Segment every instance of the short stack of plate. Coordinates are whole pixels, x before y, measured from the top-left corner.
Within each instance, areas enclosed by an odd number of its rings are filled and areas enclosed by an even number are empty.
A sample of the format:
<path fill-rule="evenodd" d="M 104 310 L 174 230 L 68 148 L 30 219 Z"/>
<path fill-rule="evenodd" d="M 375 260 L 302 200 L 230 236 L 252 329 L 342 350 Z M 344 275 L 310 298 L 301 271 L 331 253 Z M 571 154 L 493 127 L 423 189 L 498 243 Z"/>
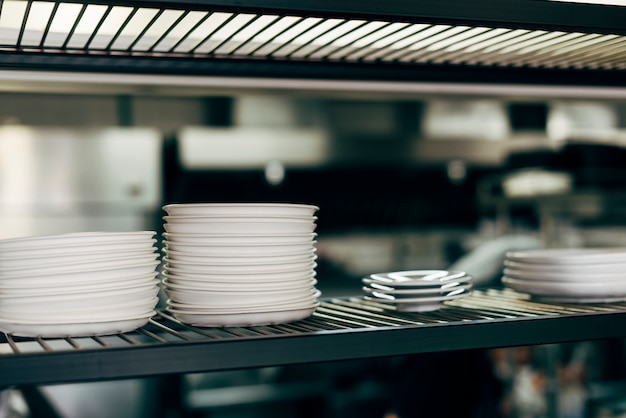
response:
<path fill-rule="evenodd" d="M 504 285 L 520 292 L 527 293 L 539 299 L 565 303 L 605 303 L 622 301 L 626 300 L 626 248 L 570 248 L 568 249 L 546 249 L 508 252 L 504 264 L 504 274 L 502 280 Z"/>
<path fill-rule="evenodd" d="M 436 310 L 441 308 L 443 302 L 461 298 L 470 295 L 472 287 L 472 277 L 464 272 L 440 270 L 415 270 L 373 274 L 362 279 L 366 300 L 394 306 L 398 311 L 413 312 L 423 312 Z"/>
<path fill-rule="evenodd" d="M 0 330 L 20 336 L 39 337 L 55 337 L 104 335 L 130 331 L 145 325 L 153 314 L 158 301 L 159 284 L 156 268 L 159 263 L 154 231 L 137 231 L 133 232 L 91 232 L 19 238 L 0 240 Z"/>
<path fill-rule="evenodd" d="M 163 284 L 168 297 L 167 310 L 180 321 L 195 326 L 251 326 L 291 322 L 310 316 L 319 304 L 320 292 L 316 289 L 315 250 L 316 206 L 299 204 L 262 203 L 188 203 L 164 205 L 165 216 Z"/>

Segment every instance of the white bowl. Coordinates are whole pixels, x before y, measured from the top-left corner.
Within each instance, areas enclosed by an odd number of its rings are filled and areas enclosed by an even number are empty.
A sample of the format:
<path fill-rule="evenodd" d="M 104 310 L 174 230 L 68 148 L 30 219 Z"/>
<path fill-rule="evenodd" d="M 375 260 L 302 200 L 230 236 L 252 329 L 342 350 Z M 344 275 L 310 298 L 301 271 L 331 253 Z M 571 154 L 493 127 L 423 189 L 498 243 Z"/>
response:
<path fill-rule="evenodd" d="M 313 233 L 316 227 L 315 222 L 215 222 L 207 223 L 165 223 L 163 226 L 166 232 L 190 234 L 243 234 L 258 233 L 279 235 L 301 233 L 299 234 Z"/>
<path fill-rule="evenodd" d="M 88 263 L 106 261 L 119 258 L 136 257 L 144 257 L 148 260 L 155 259 L 159 255 L 156 251 L 155 246 L 151 250 L 129 251 L 120 251 L 93 253 L 62 255 L 36 256 L 6 257 L 6 254 L 0 255 L 0 271 L 15 269 L 21 269 L 44 268 L 79 263 Z"/>
<path fill-rule="evenodd" d="M 221 308 L 230 308 L 246 306 L 252 306 L 260 304 L 274 304 L 297 302 L 303 300 L 308 300 L 313 297 L 315 288 L 308 286 L 297 289 L 285 290 L 255 291 L 244 291 L 240 292 L 228 291 L 218 291 L 200 290 L 188 291 L 170 287 L 165 287 L 165 292 L 171 301 L 183 305 L 192 305 L 210 309 Z"/>
<path fill-rule="evenodd" d="M 316 233 L 275 234 L 258 233 L 254 234 L 249 232 L 241 234 L 197 234 L 173 233 L 164 232 L 163 237 L 168 245 L 175 243 L 199 245 L 225 245 L 230 246 L 234 245 L 251 246 L 279 245 L 300 244 L 308 244 L 312 243 L 317 235 Z"/>
<path fill-rule="evenodd" d="M 281 272 L 258 273 L 254 272 L 234 273 L 228 274 L 220 273 L 216 274 L 191 272 L 182 270 L 171 266 L 165 265 L 161 274 L 171 280 L 179 282 L 189 282 L 191 285 L 197 282 L 216 283 L 270 283 L 278 283 L 311 279 L 316 276 L 316 271 L 310 267 L 292 269 Z"/>
<path fill-rule="evenodd" d="M 116 257 L 100 261 L 82 261 L 79 256 L 72 262 L 68 262 L 51 266 L 38 266 L 19 268 L 0 268 L 0 279 L 8 277 L 18 277 L 38 275 L 44 276 L 83 271 L 92 271 L 104 269 L 124 267 L 130 265 L 137 265 L 155 262 L 159 254 L 155 252 L 146 255 L 122 257 Z"/>
<path fill-rule="evenodd" d="M 295 280 L 272 282 L 264 282 L 260 281 L 250 282 L 235 282 L 192 280 L 178 279 L 177 276 L 163 273 L 164 277 L 162 281 L 163 285 L 177 289 L 191 291 L 197 290 L 218 291 L 245 291 L 249 292 L 258 291 L 288 290 L 309 286 L 316 286 L 317 280 L 309 275 Z"/>
<path fill-rule="evenodd" d="M 256 257 L 243 255 L 239 256 L 221 256 L 189 255 L 186 253 L 164 250 L 167 255 L 164 259 L 171 265 L 176 267 L 181 265 L 190 266 L 214 266 L 222 265 L 226 266 L 235 265 L 258 265 L 281 264 L 297 263 L 301 262 L 314 261 L 317 257 L 312 249 L 300 254 L 277 256 L 260 256 Z"/>
<path fill-rule="evenodd" d="M 77 245 L 91 245 L 111 243 L 145 242 L 154 238 L 156 232 L 152 231 L 136 231 L 132 232 L 84 232 L 44 236 L 39 236 L 15 238 L 0 240 L 0 251 L 9 250 L 38 248 Z"/>
<path fill-rule="evenodd" d="M 316 241 L 311 241 L 293 244 L 263 245 L 216 244 L 208 245 L 179 243 L 181 242 L 164 241 L 164 246 L 167 251 L 174 251 L 191 255 L 216 256 L 269 256 L 279 256 L 300 254 L 316 250 Z"/>
<path fill-rule="evenodd" d="M 163 206 L 163 210 L 169 215 L 176 216 L 230 216 L 234 215 L 263 216 L 267 215 L 278 216 L 313 216 L 315 212 L 319 210 L 317 206 L 302 204 L 278 203 L 184 203 L 182 204 L 170 204 Z"/>
<path fill-rule="evenodd" d="M 316 265 L 312 258 L 294 263 L 271 264 L 227 265 L 205 265 L 185 263 L 177 263 L 164 256 L 165 266 L 166 270 L 183 274 L 189 273 L 194 274 L 218 274 L 222 275 L 227 274 L 258 274 L 275 273 L 314 269 Z"/>
<path fill-rule="evenodd" d="M 140 263 L 135 262 L 113 267 L 109 266 L 91 269 L 80 268 L 73 271 L 69 271 L 57 273 L 38 273 L 30 275 L 22 275 L 0 276 L 0 288 L 9 284 L 13 284 L 17 287 L 39 286 L 44 287 L 54 287 L 81 284 L 95 283 L 110 280 L 114 280 L 150 274 L 156 271 L 157 266 L 161 262 L 156 261 Z"/>
<path fill-rule="evenodd" d="M 121 242 L 101 243 L 85 245 L 46 246 L 21 249 L 4 249 L 0 250 L 0 259 L 23 257 L 45 257 L 75 255 L 85 255 L 94 253 L 98 254 L 108 252 L 130 253 L 136 251 L 154 251 L 157 239 L 143 239 L 136 242 Z"/>

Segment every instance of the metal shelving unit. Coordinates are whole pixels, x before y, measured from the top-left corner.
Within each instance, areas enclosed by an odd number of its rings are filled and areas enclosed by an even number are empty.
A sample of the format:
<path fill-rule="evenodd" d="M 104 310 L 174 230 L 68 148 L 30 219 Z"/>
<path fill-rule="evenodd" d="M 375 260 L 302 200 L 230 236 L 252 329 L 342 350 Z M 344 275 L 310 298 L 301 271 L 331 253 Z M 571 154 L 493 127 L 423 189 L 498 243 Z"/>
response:
<path fill-rule="evenodd" d="M 401 313 L 387 305 L 369 302 L 357 297 L 325 300 L 311 317 L 294 323 L 236 328 L 200 328 L 184 325 L 162 311 L 144 327 L 134 332 L 104 337 L 49 339 L 22 338 L 5 335 L 0 344 L 0 386 L 18 386 L 128 378 L 194 372 L 229 370 L 283 365 L 483 348 L 540 344 L 622 337 L 626 336 L 623 324 L 626 319 L 626 303 L 560 305 L 530 300 L 529 296 L 507 290 L 474 291 L 472 296 L 445 303 L 441 310 L 424 313 Z"/>
<path fill-rule="evenodd" d="M 445 2 L 400 0 L 377 2 L 315 0 L 294 3 L 276 0 L 243 2 L 227 0 L 189 0 L 153 1 L 134 0 L 56 1 L 5 0 L 0 9 L 0 66 L 4 69 L 168 75 L 339 80 L 460 82 L 622 86 L 626 68 L 626 7 L 539 0 L 481 1 L 472 3 L 471 7 L 459 0 Z"/>

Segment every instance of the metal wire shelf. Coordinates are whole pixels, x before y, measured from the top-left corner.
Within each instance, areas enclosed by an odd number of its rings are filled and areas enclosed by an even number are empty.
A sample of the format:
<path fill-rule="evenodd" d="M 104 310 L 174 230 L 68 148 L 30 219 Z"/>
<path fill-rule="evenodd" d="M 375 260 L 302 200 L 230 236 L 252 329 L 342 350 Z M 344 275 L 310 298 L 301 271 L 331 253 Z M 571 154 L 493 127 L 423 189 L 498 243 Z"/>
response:
<path fill-rule="evenodd" d="M 297 322 L 276 325 L 226 328 L 199 328 L 183 324 L 163 311 L 151 319 L 149 324 L 133 332 L 111 336 L 51 339 L 14 337 L 5 334 L 0 343 L 0 386 L 84 381 L 205 371 L 228 370 L 281 365 L 480 348 L 537 344 L 621 337 L 626 335 L 621 325 L 626 318 L 626 303 L 594 304 L 554 304 L 534 301 L 527 296 L 508 290 L 474 291 L 472 296 L 446 303 L 440 310 L 422 313 L 402 313 L 387 305 L 365 301 L 358 297 L 325 300 L 311 317 Z"/>

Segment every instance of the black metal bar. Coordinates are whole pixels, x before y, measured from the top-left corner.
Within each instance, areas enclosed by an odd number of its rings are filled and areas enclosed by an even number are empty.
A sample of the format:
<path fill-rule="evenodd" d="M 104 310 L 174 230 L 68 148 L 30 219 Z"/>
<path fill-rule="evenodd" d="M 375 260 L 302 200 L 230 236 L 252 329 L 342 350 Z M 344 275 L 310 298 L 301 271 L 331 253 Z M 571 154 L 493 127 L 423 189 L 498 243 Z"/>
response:
<path fill-rule="evenodd" d="M 170 48 L 169 52 L 174 52 L 179 45 L 187 39 L 189 35 L 205 22 L 211 15 L 212 14 L 207 12 L 207 14 L 202 18 L 183 36 Z"/>
<path fill-rule="evenodd" d="M 41 49 L 42 48 L 49 33 L 50 28 L 58 10 L 59 4 L 59 2 L 55 2 L 53 8 L 53 9 L 46 25 L 38 47 Z"/>
<path fill-rule="evenodd" d="M 168 36 L 171 32 L 185 17 L 189 15 L 190 10 L 185 10 L 161 35 L 148 49 L 148 52 L 153 52 L 155 47 L 164 39 Z"/>
<path fill-rule="evenodd" d="M 109 42 L 104 49 L 108 51 L 110 51 L 112 46 L 114 43 L 119 37 L 123 31 L 127 26 L 132 19 L 136 14 L 139 9 L 138 8 L 134 8 L 124 21 L 120 27 Z"/>
<path fill-rule="evenodd" d="M 275 35 L 265 42 L 259 45 L 255 48 L 248 52 L 247 55 L 250 56 L 260 49 L 264 48 L 266 45 L 270 44 L 278 37 L 283 34 L 287 31 L 292 28 L 297 24 L 302 21 L 302 17 L 297 19 L 294 19 L 294 21 L 280 32 Z M 279 16 L 279 18 L 272 23 L 276 24 L 287 16 Z"/>
<path fill-rule="evenodd" d="M 237 33 L 238 33 L 251 25 L 260 18 L 259 14 L 251 19 L 236 31 L 232 33 L 227 37 L 217 44 L 216 46 L 212 47 L 211 51 L 208 53 L 214 54 L 220 48 L 224 45 L 225 45 L 235 37 Z"/>
<path fill-rule="evenodd" d="M 98 33 L 99 30 L 106 20 L 110 14 L 113 8 L 113 6 L 108 6 L 105 12 L 96 26 L 85 44 L 85 49 L 89 49 L 90 45 L 95 37 Z"/>
<path fill-rule="evenodd" d="M 26 5 L 26 7 L 20 29 L 18 37 L 16 44 L 17 49 L 21 48 L 21 45 L 29 15 L 32 4 L 32 0 L 29 0 Z"/>
<path fill-rule="evenodd" d="M 160 9 L 150 21 L 143 29 L 140 33 L 135 39 L 129 46 L 126 51 L 132 51 L 135 46 L 141 39 L 151 27 L 161 16 L 164 12 L 165 11 L 164 9 Z"/>
<path fill-rule="evenodd" d="M 217 32 L 225 26 L 230 22 L 236 17 L 236 14 L 232 14 L 213 30 L 191 48 L 190 47 L 189 53 L 193 54 L 196 50 L 199 47 L 209 40 L 211 36 Z"/>
<path fill-rule="evenodd" d="M 87 4 L 83 4 L 80 11 L 79 12 L 76 19 L 72 25 L 72 27 L 69 32 L 66 38 L 61 47 L 61 49 L 67 49 L 67 46 L 72 37 L 76 30 L 87 8 Z"/>

